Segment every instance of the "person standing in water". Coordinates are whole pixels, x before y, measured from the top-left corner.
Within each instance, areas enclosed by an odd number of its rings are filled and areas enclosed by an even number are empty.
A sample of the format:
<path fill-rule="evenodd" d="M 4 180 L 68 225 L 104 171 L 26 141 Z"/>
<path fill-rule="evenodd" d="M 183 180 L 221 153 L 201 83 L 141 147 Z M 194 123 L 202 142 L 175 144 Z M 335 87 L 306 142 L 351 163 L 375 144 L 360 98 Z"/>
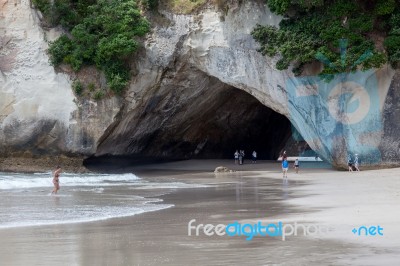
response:
<path fill-rule="evenodd" d="M 282 164 L 283 178 L 287 178 L 287 174 L 289 166 L 287 159 L 286 158 L 282 160 Z"/>
<path fill-rule="evenodd" d="M 59 178 L 61 170 L 61 167 L 59 166 L 56 167 L 58 168 L 54 171 L 53 182 L 54 188 L 51 194 L 57 194 L 58 190 L 60 189 L 59 182 Z"/>

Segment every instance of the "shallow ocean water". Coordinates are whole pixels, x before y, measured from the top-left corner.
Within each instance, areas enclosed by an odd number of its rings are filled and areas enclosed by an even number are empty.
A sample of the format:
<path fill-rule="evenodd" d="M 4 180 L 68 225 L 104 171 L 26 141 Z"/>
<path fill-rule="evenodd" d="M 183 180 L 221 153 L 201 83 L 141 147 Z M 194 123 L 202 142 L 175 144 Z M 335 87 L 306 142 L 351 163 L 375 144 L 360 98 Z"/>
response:
<path fill-rule="evenodd" d="M 189 184 L 178 182 L 153 182 L 144 180 L 133 174 L 62 174 L 60 178 L 60 185 L 61 189 L 57 195 L 50 195 L 53 188 L 51 173 L 24 174 L 20 173 L 0 173 L 0 228 L 10 228 L 14 227 L 72 223 L 95 221 L 113 218 L 129 216 L 147 212 L 160 210 L 175 206 L 171 204 L 164 204 L 160 196 L 172 189 L 192 187 L 201 187 L 201 185 Z M 158 188 L 164 192 L 154 193 Z"/>

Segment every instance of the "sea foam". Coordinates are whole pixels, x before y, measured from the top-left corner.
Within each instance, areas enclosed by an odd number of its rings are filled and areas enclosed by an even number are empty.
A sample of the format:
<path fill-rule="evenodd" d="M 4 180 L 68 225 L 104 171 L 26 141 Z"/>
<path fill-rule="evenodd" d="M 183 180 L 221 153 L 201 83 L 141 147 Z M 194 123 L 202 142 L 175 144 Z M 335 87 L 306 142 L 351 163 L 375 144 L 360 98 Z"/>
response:
<path fill-rule="evenodd" d="M 135 175 L 130 173 L 124 174 L 112 174 L 108 175 L 104 174 L 73 174 L 65 173 L 60 176 L 60 186 L 94 186 L 98 185 L 105 186 L 112 186 L 128 184 L 136 181 L 141 179 Z M 8 174 L 0 173 L 0 189 L 13 189 L 30 188 L 47 187 L 52 186 L 52 178 L 51 173 L 20 174 Z"/>

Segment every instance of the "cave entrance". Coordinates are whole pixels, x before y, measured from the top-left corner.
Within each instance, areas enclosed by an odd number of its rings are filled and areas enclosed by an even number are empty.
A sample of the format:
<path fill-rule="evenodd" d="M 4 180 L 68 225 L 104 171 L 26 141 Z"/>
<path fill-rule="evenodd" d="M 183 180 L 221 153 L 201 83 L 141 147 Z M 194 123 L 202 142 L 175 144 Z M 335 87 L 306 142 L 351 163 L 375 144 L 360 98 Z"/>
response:
<path fill-rule="evenodd" d="M 212 108 L 207 108 L 203 114 L 199 114 L 199 120 L 190 131 L 197 132 L 199 139 L 204 140 L 196 146 L 194 157 L 199 158 L 220 158 L 231 159 L 236 150 L 244 150 L 247 158 L 251 158 L 251 153 L 256 150 L 258 159 L 271 160 L 276 160 L 290 138 L 291 140 L 292 130 L 290 121 L 284 116 L 263 105 L 256 98 L 244 91 L 231 87 L 221 91 L 217 97 L 218 101 Z"/>
<path fill-rule="evenodd" d="M 138 164 L 150 162 L 189 159 L 232 159 L 236 150 L 244 150 L 247 158 L 251 158 L 252 151 L 256 151 L 258 159 L 265 160 L 276 160 L 293 134 L 290 121 L 284 116 L 265 106 L 249 93 L 224 83 L 219 80 L 189 66 L 189 64 L 179 68 L 179 74 L 173 70 L 167 74 L 159 85 L 148 89 L 141 99 L 141 104 L 120 116 L 119 120 L 109 127 L 98 143 L 96 154 L 85 161 L 85 165 L 104 162 Z"/>
<path fill-rule="evenodd" d="M 136 109 L 124 114 L 118 122 L 110 128 L 99 142 L 96 155 L 86 160 L 85 164 L 114 160 L 118 157 L 137 164 L 164 160 L 199 159 L 232 159 L 236 150 L 244 150 L 247 158 L 251 158 L 252 151 L 256 151 L 258 159 L 269 160 L 276 160 L 290 138 L 292 133 L 290 121 L 284 116 L 263 105 L 255 97 L 244 91 L 225 84 L 220 81 L 201 72 L 191 72 L 192 79 L 188 81 L 175 73 L 170 81 L 157 88 L 144 99 L 142 104 Z"/>

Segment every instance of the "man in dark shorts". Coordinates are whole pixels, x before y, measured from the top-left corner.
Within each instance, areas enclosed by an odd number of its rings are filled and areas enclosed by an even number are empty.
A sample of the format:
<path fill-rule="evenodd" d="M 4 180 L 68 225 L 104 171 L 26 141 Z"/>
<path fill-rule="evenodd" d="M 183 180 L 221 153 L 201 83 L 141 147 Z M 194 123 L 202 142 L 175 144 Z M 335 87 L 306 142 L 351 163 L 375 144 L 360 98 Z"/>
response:
<path fill-rule="evenodd" d="M 353 162 L 351 156 L 352 155 L 348 155 L 348 162 L 347 160 L 348 166 L 348 170 L 349 172 L 353 172 Z"/>

